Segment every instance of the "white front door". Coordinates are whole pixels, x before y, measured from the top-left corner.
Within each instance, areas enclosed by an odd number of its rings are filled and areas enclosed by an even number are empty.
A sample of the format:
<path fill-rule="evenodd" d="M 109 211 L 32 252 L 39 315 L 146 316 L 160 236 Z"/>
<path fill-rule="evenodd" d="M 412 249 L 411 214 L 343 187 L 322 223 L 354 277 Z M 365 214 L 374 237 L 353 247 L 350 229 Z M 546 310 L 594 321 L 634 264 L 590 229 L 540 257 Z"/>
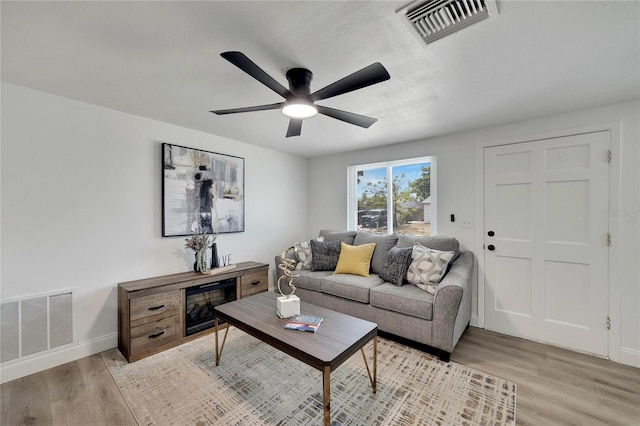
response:
<path fill-rule="evenodd" d="M 608 223 L 607 217 L 609 177 L 608 164 L 609 132 L 592 133 L 488 148 L 484 149 L 485 197 L 484 252 L 485 259 L 485 325 L 487 329 L 600 355 L 608 355 L 607 317 L 608 313 Z"/>

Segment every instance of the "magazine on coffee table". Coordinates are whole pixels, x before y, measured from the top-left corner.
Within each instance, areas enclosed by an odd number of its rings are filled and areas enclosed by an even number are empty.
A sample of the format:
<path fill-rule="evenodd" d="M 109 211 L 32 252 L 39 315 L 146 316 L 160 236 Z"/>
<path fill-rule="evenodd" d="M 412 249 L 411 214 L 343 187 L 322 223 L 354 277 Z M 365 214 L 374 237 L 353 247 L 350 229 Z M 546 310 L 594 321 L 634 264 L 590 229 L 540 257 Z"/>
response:
<path fill-rule="evenodd" d="M 288 321 L 284 326 L 285 329 L 297 330 L 313 332 L 316 332 L 323 320 L 323 318 L 318 316 L 306 315 L 297 314 L 292 317 Z"/>

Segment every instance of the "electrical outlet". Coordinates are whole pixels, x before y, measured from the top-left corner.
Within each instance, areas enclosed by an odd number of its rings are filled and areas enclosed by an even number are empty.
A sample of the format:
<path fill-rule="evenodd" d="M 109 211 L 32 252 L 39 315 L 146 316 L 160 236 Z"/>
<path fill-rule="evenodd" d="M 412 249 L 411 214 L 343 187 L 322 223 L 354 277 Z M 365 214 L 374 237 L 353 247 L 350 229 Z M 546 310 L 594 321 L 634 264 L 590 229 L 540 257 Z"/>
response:
<path fill-rule="evenodd" d="M 472 228 L 472 218 L 468 217 L 464 217 L 462 223 L 462 228 Z"/>

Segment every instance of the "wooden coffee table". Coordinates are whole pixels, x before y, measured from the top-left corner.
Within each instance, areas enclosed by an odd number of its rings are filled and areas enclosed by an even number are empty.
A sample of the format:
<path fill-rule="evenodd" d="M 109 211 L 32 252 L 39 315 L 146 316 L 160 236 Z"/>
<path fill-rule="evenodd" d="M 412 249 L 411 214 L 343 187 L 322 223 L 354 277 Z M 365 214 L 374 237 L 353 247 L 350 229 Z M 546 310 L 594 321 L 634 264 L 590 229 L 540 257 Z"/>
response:
<path fill-rule="evenodd" d="M 360 349 L 373 390 L 376 393 L 377 375 L 377 324 L 307 303 L 301 301 L 300 314 L 323 316 L 323 322 L 316 333 L 283 329 L 287 320 L 278 318 L 276 314 L 276 293 L 262 293 L 257 295 L 220 305 L 215 308 L 215 339 L 216 367 L 219 363 L 229 328 L 227 327 L 220 347 L 218 342 L 219 318 L 279 350 L 323 372 L 324 424 L 330 426 L 330 373 Z M 373 339 L 373 374 L 371 371 L 363 348 L 365 344 Z"/>

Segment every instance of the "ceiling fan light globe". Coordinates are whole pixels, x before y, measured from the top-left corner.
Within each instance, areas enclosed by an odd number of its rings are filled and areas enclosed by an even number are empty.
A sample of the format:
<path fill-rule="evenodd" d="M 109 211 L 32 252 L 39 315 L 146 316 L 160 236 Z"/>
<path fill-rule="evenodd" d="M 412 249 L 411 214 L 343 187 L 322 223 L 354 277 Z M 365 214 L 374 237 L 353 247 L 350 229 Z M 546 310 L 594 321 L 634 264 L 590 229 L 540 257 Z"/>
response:
<path fill-rule="evenodd" d="M 307 103 L 286 103 L 282 109 L 282 114 L 290 118 L 299 119 L 310 118 L 316 115 L 318 112 L 314 105 Z"/>

